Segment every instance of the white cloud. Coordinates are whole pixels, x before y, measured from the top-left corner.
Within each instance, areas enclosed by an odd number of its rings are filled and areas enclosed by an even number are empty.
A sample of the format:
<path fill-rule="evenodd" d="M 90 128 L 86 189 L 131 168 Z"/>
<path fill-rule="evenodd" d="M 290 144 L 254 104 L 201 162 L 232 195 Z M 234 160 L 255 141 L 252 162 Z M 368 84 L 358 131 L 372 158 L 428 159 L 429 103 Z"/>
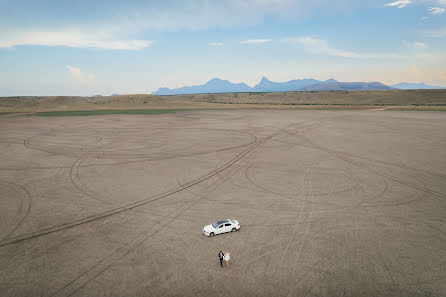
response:
<path fill-rule="evenodd" d="M 425 49 L 429 47 L 425 44 L 426 43 L 415 41 L 417 42 L 409 42 L 405 40 L 402 41 L 402 42 L 404 46 L 409 48 L 416 49 Z"/>
<path fill-rule="evenodd" d="M 443 14 L 446 10 L 445 8 L 435 7 L 431 7 L 428 9 L 430 13 L 434 15 Z"/>
<path fill-rule="evenodd" d="M 250 40 L 245 40 L 240 42 L 240 44 L 261 44 L 268 43 L 272 41 L 271 39 L 248 39 Z"/>
<path fill-rule="evenodd" d="M 95 78 L 93 74 L 86 74 L 82 73 L 80 69 L 69 65 L 66 65 L 66 67 L 71 75 L 79 81 L 84 82 L 93 83 L 95 82 Z"/>
<path fill-rule="evenodd" d="M 66 66 L 70 74 L 74 76 L 76 78 L 80 80 L 84 79 L 83 78 L 83 75 L 79 68 L 74 67 L 69 65 Z"/>
<path fill-rule="evenodd" d="M 281 40 L 284 42 L 298 44 L 302 45 L 305 50 L 310 53 L 314 54 L 331 56 L 347 58 L 356 59 L 386 59 L 403 58 L 405 57 L 395 54 L 388 54 L 358 53 L 335 48 L 329 46 L 325 40 L 316 39 L 309 37 L 301 37 L 299 38 L 288 38 Z"/>
<path fill-rule="evenodd" d="M 59 46 L 63 46 L 79 48 L 92 48 L 112 50 L 140 50 L 151 45 L 155 41 L 149 40 L 118 40 L 108 37 L 110 36 L 88 34 L 77 32 L 17 32 L 5 38 L 0 38 L 0 48 L 11 47 L 23 45 Z"/>
<path fill-rule="evenodd" d="M 384 6 L 389 7 L 395 7 L 395 6 L 399 8 L 402 8 L 408 5 L 409 4 L 413 3 L 412 2 L 411 0 L 401 0 L 397 1 L 385 4 Z"/>
<path fill-rule="evenodd" d="M 220 47 L 224 46 L 224 43 L 222 42 L 211 42 L 207 45 L 215 47 Z"/>

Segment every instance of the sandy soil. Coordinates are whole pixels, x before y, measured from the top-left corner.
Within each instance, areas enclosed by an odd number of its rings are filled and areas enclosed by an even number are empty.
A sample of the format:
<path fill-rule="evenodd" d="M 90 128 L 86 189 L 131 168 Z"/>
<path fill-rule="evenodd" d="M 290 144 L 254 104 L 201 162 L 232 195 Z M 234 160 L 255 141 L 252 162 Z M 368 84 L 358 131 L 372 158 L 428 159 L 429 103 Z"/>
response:
<path fill-rule="evenodd" d="M 445 266 L 446 252 L 446 114 L 429 112 L 372 111 L 228 110 L 224 111 L 192 111 L 158 115 L 115 115 L 84 117 L 1 117 L 0 125 L 0 296 L 352 296 L 446 296 Z M 204 225 L 221 218 L 235 218 L 241 222 L 241 231 L 208 238 L 200 232 Z M 231 251 L 230 267 L 219 267 L 218 250 Z"/>

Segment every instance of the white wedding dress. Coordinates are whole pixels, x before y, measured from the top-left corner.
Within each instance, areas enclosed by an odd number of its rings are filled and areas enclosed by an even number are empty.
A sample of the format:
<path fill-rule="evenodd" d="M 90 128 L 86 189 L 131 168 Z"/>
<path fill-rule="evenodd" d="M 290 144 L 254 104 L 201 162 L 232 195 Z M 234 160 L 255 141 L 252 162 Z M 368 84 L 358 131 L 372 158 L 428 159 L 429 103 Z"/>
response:
<path fill-rule="evenodd" d="M 226 261 L 229 261 L 230 259 L 230 253 L 226 253 L 224 256 L 224 260 Z"/>

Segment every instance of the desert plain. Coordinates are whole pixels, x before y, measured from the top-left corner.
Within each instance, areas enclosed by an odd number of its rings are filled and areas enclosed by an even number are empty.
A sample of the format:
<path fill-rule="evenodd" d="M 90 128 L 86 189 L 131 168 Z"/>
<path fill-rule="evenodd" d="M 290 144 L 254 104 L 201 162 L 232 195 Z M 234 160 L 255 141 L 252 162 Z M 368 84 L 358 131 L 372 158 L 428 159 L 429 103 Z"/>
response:
<path fill-rule="evenodd" d="M 0 116 L 0 296 L 352 296 L 446 296 L 446 112 L 402 111 L 379 109 L 361 110 L 236 109 L 178 111 L 164 114 L 142 115 L 117 114 L 83 117 Z M 234 218 L 241 222 L 241 231 L 210 237 L 202 235 L 203 226 L 222 218 Z M 219 250 L 232 252 L 230 265 L 221 268 L 217 256 Z"/>

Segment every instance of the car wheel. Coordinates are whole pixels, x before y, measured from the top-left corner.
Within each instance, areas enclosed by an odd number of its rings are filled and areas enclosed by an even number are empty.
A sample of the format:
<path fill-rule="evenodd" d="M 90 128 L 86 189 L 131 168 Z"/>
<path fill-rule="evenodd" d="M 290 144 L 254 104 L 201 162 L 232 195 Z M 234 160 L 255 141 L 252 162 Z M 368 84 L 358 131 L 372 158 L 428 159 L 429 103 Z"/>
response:
<path fill-rule="evenodd" d="M 232 228 L 232 232 L 238 231 L 236 229 L 236 228 Z"/>
<path fill-rule="evenodd" d="M 210 233 L 210 237 L 212 237 L 216 235 L 214 234 L 216 233 L 212 232 Z"/>

